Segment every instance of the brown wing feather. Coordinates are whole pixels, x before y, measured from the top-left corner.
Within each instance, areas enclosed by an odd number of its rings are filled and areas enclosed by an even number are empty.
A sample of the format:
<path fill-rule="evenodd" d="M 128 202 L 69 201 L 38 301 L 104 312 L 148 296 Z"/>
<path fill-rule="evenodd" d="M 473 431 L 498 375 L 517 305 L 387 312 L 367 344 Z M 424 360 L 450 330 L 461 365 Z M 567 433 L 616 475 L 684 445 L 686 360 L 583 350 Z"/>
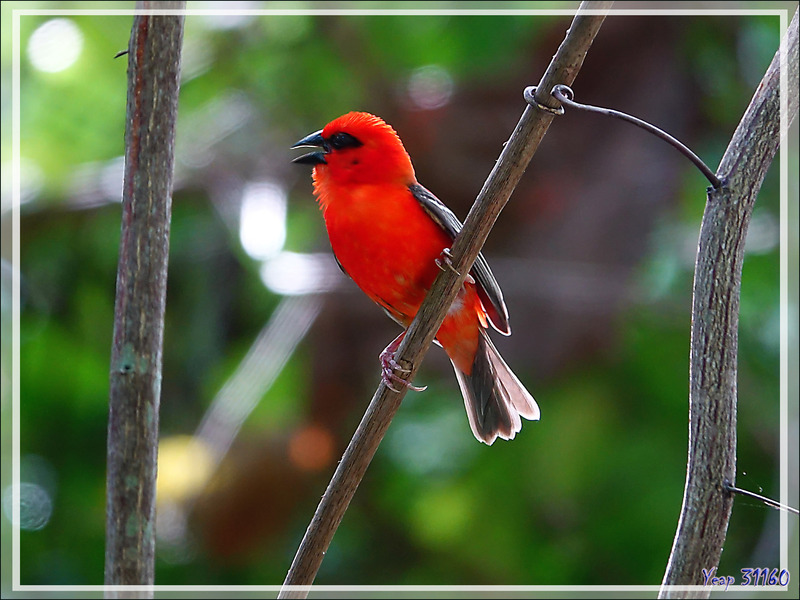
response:
<path fill-rule="evenodd" d="M 483 255 L 479 254 L 470 272 L 476 280 L 478 295 L 491 323 L 496 330 L 504 335 L 511 335 L 507 308 L 504 301 L 502 292 Z M 462 224 L 452 211 L 447 207 L 432 193 L 421 185 L 415 184 L 409 187 L 412 194 L 428 214 L 453 240 L 462 228 Z"/>

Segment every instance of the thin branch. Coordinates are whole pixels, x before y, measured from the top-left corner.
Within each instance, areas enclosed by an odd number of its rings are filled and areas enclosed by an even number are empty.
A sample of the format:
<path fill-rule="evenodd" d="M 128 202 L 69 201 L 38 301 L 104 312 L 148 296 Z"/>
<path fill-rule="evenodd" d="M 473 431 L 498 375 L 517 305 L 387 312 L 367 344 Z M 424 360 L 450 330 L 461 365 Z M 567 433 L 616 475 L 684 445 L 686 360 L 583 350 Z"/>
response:
<path fill-rule="evenodd" d="M 122 204 L 122 220 L 110 379 L 110 406 L 108 432 L 105 584 L 110 585 L 152 585 L 154 581 L 154 535 L 156 466 L 163 335 L 171 206 L 174 136 L 178 99 L 183 16 L 135 15 L 129 46 L 127 113 L 125 140 L 125 168 Z M 162 3 L 144 3 L 140 8 L 182 8 L 184 3 Z"/>
<path fill-rule="evenodd" d="M 717 174 L 725 184 L 723 188 L 709 191 L 698 244 L 693 295 L 690 376 L 690 419 L 687 475 L 682 510 L 660 597 L 709 597 L 711 585 L 699 591 L 671 589 L 667 586 L 704 585 L 703 570 L 710 571 L 718 566 L 733 503 L 733 494 L 725 488 L 735 480 L 736 454 L 737 371 L 738 318 L 744 243 L 756 196 L 781 141 L 780 94 L 786 94 L 790 122 L 796 116 L 798 105 L 798 15 L 796 11 L 780 51 L 776 54 L 741 121 L 722 159 Z M 788 62 L 788 89 L 780 89 L 781 53 Z"/>
<path fill-rule="evenodd" d="M 452 249 L 452 261 L 455 271 L 446 270 L 439 274 L 395 355 L 397 362 L 409 370 L 408 381 L 412 380 L 420 363 L 498 216 L 525 170 L 554 117 L 552 113 L 527 106 L 523 114 L 477 198 Z M 405 394 L 405 389 L 395 392 L 381 382 L 365 414 L 343 456 L 300 545 L 278 598 L 305 597 L 316 575 L 325 553 L 364 474 Z M 567 34 L 537 88 L 548 91 L 557 83 L 572 84 L 591 44 L 604 19 L 611 2 L 583 2 Z M 556 104 L 549 95 L 539 99 L 542 104 Z"/>

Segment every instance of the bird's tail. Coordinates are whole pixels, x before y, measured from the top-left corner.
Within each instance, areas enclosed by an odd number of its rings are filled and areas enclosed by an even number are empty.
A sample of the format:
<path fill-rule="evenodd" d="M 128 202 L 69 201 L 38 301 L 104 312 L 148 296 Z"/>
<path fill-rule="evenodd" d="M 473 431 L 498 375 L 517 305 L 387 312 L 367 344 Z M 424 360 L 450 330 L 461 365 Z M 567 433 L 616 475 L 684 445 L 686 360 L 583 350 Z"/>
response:
<path fill-rule="evenodd" d="M 534 399 L 504 361 L 486 333 L 482 331 L 480 337 L 471 372 L 468 376 L 453 365 L 463 397 L 472 432 L 478 440 L 490 445 L 498 438 L 512 440 L 522 426 L 521 417 L 531 420 L 540 420 L 540 409 Z"/>

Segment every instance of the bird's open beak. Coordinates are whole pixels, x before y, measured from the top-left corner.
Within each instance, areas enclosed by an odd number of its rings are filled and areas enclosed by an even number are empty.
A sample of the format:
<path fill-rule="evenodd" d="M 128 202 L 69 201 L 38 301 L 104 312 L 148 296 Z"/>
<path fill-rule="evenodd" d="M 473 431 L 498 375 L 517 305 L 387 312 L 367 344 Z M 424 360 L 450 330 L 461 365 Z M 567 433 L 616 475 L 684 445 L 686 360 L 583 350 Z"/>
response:
<path fill-rule="evenodd" d="M 291 148 L 308 147 L 319 147 L 324 149 L 326 145 L 322 135 L 322 129 L 305 137 L 294 144 Z M 295 158 L 292 162 L 300 164 L 308 164 L 313 165 L 322 164 L 326 164 L 325 156 L 326 151 L 320 152 L 312 152 Z"/>

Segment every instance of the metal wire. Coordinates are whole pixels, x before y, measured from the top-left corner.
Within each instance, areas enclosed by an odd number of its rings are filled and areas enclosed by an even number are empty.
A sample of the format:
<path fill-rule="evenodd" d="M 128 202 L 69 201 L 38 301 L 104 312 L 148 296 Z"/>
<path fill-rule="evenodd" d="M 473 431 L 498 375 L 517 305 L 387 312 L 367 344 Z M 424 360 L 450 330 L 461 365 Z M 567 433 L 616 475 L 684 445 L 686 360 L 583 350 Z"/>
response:
<path fill-rule="evenodd" d="M 655 126 L 642 120 L 622 112 L 611 109 L 578 103 L 574 101 L 574 91 L 568 86 L 560 84 L 553 88 L 551 95 L 565 106 L 614 117 L 635 125 L 655 135 L 675 147 L 695 165 L 711 183 L 714 189 L 720 189 L 724 184 L 705 163 L 689 148 L 674 137 Z M 536 86 L 531 86 L 525 89 L 524 96 L 527 102 L 536 108 L 557 114 L 563 114 L 563 105 L 560 113 L 548 106 L 543 105 L 535 99 Z"/>

